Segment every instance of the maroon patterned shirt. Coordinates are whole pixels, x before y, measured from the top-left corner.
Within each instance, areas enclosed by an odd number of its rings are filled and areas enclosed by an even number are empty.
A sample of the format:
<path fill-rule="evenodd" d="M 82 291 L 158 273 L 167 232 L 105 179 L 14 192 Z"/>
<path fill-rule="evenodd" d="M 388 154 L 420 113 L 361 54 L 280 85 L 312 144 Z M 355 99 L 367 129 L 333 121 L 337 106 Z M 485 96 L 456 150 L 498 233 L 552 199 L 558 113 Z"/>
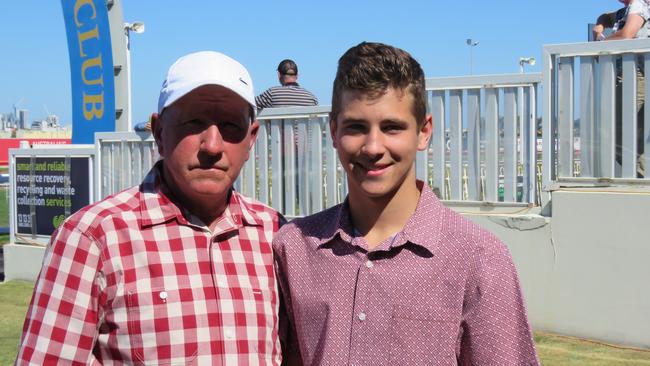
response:
<path fill-rule="evenodd" d="M 284 352 L 294 352 L 299 348 L 304 365 L 503 365 L 539 365 L 537 358 L 516 271 L 507 248 L 496 237 L 442 205 L 428 187 L 423 186 L 416 211 L 402 230 L 370 251 L 363 237 L 355 236 L 347 202 L 311 216 L 296 220 L 284 226 L 273 241 L 280 286 L 290 324 L 286 329 Z"/>
<path fill-rule="evenodd" d="M 25 321 L 16 365 L 279 365 L 281 356 L 277 322 L 278 300 L 270 242 L 282 219 L 275 210 L 232 191 L 228 206 L 213 231 L 189 214 L 184 214 L 163 192 L 163 184 L 157 163 L 140 187 L 134 187 L 84 208 L 67 219 L 53 236 L 45 254 L 43 265 Z"/>

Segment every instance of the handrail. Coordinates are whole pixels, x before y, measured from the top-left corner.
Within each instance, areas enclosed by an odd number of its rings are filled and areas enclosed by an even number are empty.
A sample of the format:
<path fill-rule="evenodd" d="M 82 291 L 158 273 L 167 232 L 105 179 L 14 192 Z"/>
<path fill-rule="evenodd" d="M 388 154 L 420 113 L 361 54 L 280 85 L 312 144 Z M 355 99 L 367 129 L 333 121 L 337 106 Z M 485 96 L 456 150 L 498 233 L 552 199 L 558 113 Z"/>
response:
<path fill-rule="evenodd" d="M 637 114 L 637 90 L 644 78 L 637 76 L 637 70 L 650 70 L 650 39 L 629 40 L 547 45 L 543 47 L 543 169 L 543 180 L 544 202 L 550 201 L 550 191 L 559 184 L 564 184 L 574 178 L 601 178 L 620 183 L 626 179 L 639 179 L 641 183 L 650 183 L 649 179 L 637 178 L 637 165 L 642 157 L 646 167 L 650 165 L 650 157 L 646 153 L 644 158 L 639 155 L 639 148 L 650 152 L 650 109 L 646 108 L 643 114 Z M 644 83 L 645 101 L 650 93 L 650 83 Z M 644 126 L 637 124 L 638 117 L 645 119 Z"/>

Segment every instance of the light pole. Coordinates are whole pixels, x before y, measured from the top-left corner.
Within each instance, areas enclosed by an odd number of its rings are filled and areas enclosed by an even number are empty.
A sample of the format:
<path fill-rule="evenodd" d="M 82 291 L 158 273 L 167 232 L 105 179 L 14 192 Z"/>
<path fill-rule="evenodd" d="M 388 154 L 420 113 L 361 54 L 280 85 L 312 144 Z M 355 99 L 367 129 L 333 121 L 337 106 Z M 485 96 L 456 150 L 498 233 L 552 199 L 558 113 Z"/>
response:
<path fill-rule="evenodd" d="M 479 44 L 479 42 L 470 38 L 469 37 L 466 41 L 466 43 L 470 48 L 470 75 L 474 74 L 473 73 L 473 48 Z"/>
<path fill-rule="evenodd" d="M 528 64 L 532 66 L 534 66 L 536 62 L 535 58 L 533 57 L 520 57 L 519 60 L 520 73 L 524 74 L 524 64 Z"/>
<path fill-rule="evenodd" d="M 131 74 L 130 67 L 131 69 L 130 56 L 130 32 L 141 33 L 145 32 L 145 26 L 143 22 L 138 21 L 131 23 L 124 23 L 124 31 L 126 39 L 126 66 L 127 88 L 127 117 L 126 115 L 127 123 L 127 127 L 130 132 L 133 128 L 132 123 L 132 108 L 131 93 L 132 95 L 131 86 Z"/>

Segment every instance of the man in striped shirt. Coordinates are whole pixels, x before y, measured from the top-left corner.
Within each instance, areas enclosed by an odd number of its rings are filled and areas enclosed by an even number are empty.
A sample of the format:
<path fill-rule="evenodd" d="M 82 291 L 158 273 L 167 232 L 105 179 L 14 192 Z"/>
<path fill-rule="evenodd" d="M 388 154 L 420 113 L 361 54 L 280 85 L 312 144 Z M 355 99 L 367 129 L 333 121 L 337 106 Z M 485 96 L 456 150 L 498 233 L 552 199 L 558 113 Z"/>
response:
<path fill-rule="evenodd" d="M 258 109 L 291 106 L 313 106 L 318 105 L 318 100 L 311 92 L 301 87 L 298 83 L 298 68 L 295 62 L 289 59 L 285 59 L 279 64 L 277 69 L 278 73 L 278 78 L 281 86 L 275 86 L 268 89 L 254 99 Z"/>
<path fill-rule="evenodd" d="M 249 73 L 236 61 L 220 53 L 205 51 L 183 56 L 170 68 L 160 93 L 157 113 L 152 118 L 153 133 L 161 157 L 141 184 L 86 207 L 67 218 L 52 236 L 25 321 L 17 365 L 280 365 L 280 344 L 278 334 L 278 299 L 271 246 L 272 237 L 283 220 L 277 212 L 263 204 L 234 192 L 232 186 L 248 156 L 260 125 L 256 122 L 253 86 Z"/>

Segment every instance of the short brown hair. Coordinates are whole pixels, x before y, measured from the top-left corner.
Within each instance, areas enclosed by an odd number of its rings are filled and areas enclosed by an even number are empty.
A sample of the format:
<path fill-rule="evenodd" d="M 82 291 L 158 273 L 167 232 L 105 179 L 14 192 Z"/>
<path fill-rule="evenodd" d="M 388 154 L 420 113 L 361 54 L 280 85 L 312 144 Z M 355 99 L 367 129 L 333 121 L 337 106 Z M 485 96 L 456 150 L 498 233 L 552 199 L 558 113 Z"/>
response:
<path fill-rule="evenodd" d="M 352 90 L 361 92 L 373 98 L 381 96 L 389 87 L 410 92 L 414 99 L 413 112 L 419 126 L 423 123 L 426 117 L 426 98 L 424 74 L 420 64 L 407 52 L 395 47 L 380 43 L 363 42 L 351 48 L 339 59 L 336 77 L 333 84 L 332 103 L 330 118 L 334 121 L 340 111 L 342 94 L 346 90 Z"/>

